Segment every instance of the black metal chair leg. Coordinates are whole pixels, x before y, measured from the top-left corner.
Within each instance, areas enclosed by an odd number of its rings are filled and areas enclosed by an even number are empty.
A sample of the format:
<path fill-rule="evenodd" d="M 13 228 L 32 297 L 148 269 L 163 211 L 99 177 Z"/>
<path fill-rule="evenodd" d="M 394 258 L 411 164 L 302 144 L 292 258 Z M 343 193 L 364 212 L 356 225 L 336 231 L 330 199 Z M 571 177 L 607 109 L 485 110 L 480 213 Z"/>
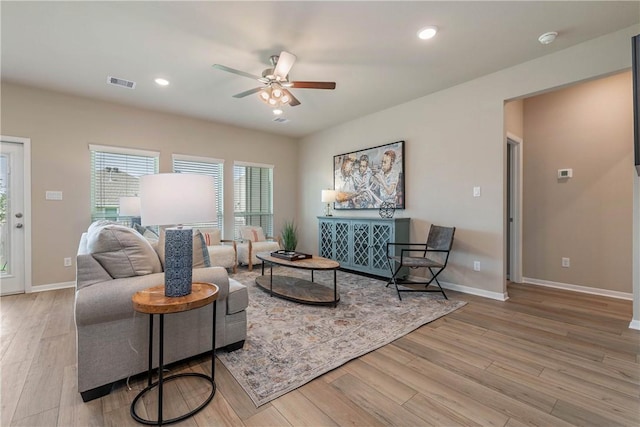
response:
<path fill-rule="evenodd" d="M 433 281 L 435 281 L 439 288 L 441 293 L 443 294 L 444 298 L 448 300 L 448 298 L 442 287 L 437 279 L 437 277 L 443 270 L 444 269 L 440 269 L 435 275 L 433 272 L 433 271 L 431 267 L 428 268 L 431 273 L 433 277 L 432 278 L 427 285 L 427 286 Z"/>

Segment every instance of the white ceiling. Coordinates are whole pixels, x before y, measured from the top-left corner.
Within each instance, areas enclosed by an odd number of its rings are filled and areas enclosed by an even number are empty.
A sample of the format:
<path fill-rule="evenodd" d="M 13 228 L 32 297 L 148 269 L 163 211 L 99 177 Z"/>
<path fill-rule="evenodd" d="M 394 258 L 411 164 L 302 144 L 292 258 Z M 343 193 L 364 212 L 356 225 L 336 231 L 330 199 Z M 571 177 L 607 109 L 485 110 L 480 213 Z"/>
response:
<path fill-rule="evenodd" d="M 573 45 L 640 22 L 640 2 L 590 1 L 544 2 L 511 1 L 507 2 L 395 2 L 276 2 L 0 2 L 1 26 L 1 80 L 25 84 L 126 104 L 195 117 L 295 137 L 299 137 L 335 125 Z M 296 107 L 284 107 L 288 123 L 275 123 L 270 109 L 254 95 L 237 100 L 232 95 L 261 85 L 247 78 L 211 68 L 214 62 L 257 75 L 269 65 L 268 58 L 284 49 L 299 57 L 290 74 L 291 80 L 336 81 L 335 91 L 300 89 L 291 90 L 302 104 Z M 433 24 L 441 29 L 435 39 L 423 42 L 416 37 L 417 29 Z M 135 91 L 107 85 L 107 75 L 136 81 Z M 556 30 L 560 35 L 553 44 L 544 46 L 537 42 L 539 34 Z M 167 88 L 158 87 L 152 80 L 161 76 L 172 82 Z"/>

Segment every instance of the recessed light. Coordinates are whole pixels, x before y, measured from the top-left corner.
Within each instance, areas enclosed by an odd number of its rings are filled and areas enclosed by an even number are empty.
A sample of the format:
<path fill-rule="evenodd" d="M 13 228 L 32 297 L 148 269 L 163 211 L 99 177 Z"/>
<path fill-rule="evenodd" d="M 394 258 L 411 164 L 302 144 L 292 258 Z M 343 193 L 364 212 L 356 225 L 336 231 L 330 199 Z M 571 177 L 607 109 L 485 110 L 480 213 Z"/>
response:
<path fill-rule="evenodd" d="M 281 109 L 274 109 L 273 112 L 274 115 L 279 115 L 283 114 L 283 110 Z"/>
<path fill-rule="evenodd" d="M 155 81 L 155 83 L 161 86 L 165 86 L 169 85 L 170 82 L 168 80 L 160 78 L 156 78 Z"/>
<path fill-rule="evenodd" d="M 538 40 L 541 44 L 546 45 L 551 43 L 555 40 L 559 33 L 555 32 L 547 32 L 539 36 Z"/>
<path fill-rule="evenodd" d="M 429 26 L 420 30 L 417 34 L 419 38 L 425 40 L 433 38 L 436 34 L 438 30 L 439 29 L 435 26 Z"/>

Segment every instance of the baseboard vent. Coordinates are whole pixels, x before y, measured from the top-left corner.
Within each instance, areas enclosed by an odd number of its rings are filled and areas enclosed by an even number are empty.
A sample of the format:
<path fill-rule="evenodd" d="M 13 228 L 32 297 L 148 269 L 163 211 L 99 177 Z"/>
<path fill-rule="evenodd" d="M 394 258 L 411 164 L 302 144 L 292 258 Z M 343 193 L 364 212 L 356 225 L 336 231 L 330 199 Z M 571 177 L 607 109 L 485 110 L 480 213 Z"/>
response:
<path fill-rule="evenodd" d="M 130 89 L 135 89 L 136 84 L 135 82 L 111 76 L 108 76 L 107 81 L 107 83 L 113 85 L 122 87 Z"/>

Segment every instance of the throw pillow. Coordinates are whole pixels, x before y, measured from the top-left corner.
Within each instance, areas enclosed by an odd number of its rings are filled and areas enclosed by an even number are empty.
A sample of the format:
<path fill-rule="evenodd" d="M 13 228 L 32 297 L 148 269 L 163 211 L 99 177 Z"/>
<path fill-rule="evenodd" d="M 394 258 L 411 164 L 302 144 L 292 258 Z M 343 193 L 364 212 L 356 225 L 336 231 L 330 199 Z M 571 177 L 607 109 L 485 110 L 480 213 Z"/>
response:
<path fill-rule="evenodd" d="M 194 230 L 193 239 L 193 268 L 197 268 L 210 267 L 211 265 L 209 254 L 205 240 L 203 234 L 198 230 Z"/>
<path fill-rule="evenodd" d="M 158 256 L 150 244 L 141 235 L 131 228 L 119 225 L 108 224 L 104 225 L 98 225 L 90 227 L 87 233 L 87 247 L 89 252 L 113 278 L 123 278 L 157 273 L 162 271 L 161 265 Z"/>
<path fill-rule="evenodd" d="M 260 242 L 266 240 L 262 227 L 252 226 L 244 226 L 240 228 L 241 238 L 244 240 L 249 240 L 253 242 Z"/>
<path fill-rule="evenodd" d="M 193 232 L 193 256 L 192 260 L 193 264 L 192 268 L 197 268 L 210 267 L 211 265 L 210 259 L 203 234 L 198 230 L 196 228 Z M 165 259 L 165 239 L 166 235 L 164 227 L 161 227 L 158 241 L 156 249 L 163 269 L 164 271 Z"/>
<path fill-rule="evenodd" d="M 220 229 L 216 228 L 201 228 L 200 231 L 204 237 L 206 246 L 215 246 L 220 245 L 221 241 L 221 233 Z"/>
<path fill-rule="evenodd" d="M 149 227 L 142 226 L 139 224 L 134 224 L 134 229 L 143 236 L 146 240 L 150 242 L 152 246 L 157 245 L 159 239 L 159 235 L 152 229 Z"/>

